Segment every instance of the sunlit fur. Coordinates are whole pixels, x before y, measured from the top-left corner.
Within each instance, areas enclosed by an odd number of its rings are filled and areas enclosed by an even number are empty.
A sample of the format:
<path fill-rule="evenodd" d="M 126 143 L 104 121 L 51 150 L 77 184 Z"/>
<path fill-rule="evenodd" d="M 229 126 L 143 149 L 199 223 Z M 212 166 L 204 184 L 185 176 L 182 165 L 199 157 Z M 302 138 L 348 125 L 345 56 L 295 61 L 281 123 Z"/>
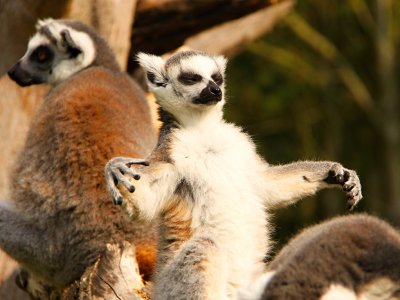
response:
<path fill-rule="evenodd" d="M 139 214 L 145 221 L 161 216 L 161 239 L 153 299 L 236 299 L 238 290 L 248 287 L 265 272 L 263 261 L 271 246 L 269 239 L 270 233 L 267 209 L 276 206 L 284 206 L 294 202 L 301 197 L 312 194 L 323 187 L 338 186 L 324 182 L 331 169 L 342 175 L 345 170 L 340 164 L 331 162 L 302 162 L 276 167 L 270 166 L 257 154 L 255 145 L 247 134 L 239 127 L 223 120 L 224 84 L 220 84 L 223 99 L 213 104 L 196 104 L 194 101 L 210 83 L 215 84 L 212 74 L 219 73 L 224 77 L 226 58 L 212 56 L 199 52 L 186 52 L 177 54 L 166 61 L 159 57 L 143 54 L 138 55 L 139 62 L 148 74 L 150 88 L 161 107 L 160 117 L 163 122 L 158 147 L 149 158 L 150 166 L 144 167 L 134 166 L 134 171 L 141 175 L 140 181 L 130 181 L 137 189 L 131 194 L 122 186 L 115 192 L 113 179 L 108 180 L 108 187 L 116 196 L 120 191 L 124 199 L 122 207 L 131 218 Z M 191 85 L 182 84 L 178 78 L 184 72 L 200 75 L 202 80 Z M 353 192 L 358 201 L 361 196 L 358 178 L 353 171 L 349 179 L 356 187 Z M 117 166 L 121 159 L 117 158 L 108 164 L 108 169 Z"/>
<path fill-rule="evenodd" d="M 38 22 L 36 27 L 39 31 L 42 27 L 46 27 L 57 40 L 58 42 L 56 45 L 50 41 L 48 37 L 39 32 L 36 33 L 29 41 L 26 53 L 21 60 L 22 65 L 28 63 L 27 58 L 32 51 L 41 45 L 47 45 L 57 48 L 56 55 L 53 65 L 52 71 L 47 78 L 47 82 L 53 84 L 59 83 L 72 75 L 90 65 L 93 61 L 96 55 L 96 51 L 94 43 L 88 34 L 84 32 L 75 30 L 59 21 L 51 19 L 48 19 Z M 79 48 L 84 51 L 75 58 L 70 59 L 65 51 L 61 42 L 61 32 L 64 30 L 68 30 L 73 40 Z"/>
<path fill-rule="evenodd" d="M 217 105 L 209 107 L 199 107 L 199 105 L 192 104 L 189 100 L 199 95 L 200 91 L 204 89 L 209 81 L 212 80 L 211 75 L 217 72 L 224 74 L 226 65 L 226 60 L 223 56 L 211 57 L 200 55 L 196 55 L 184 60 L 184 65 L 176 64 L 166 65 L 164 69 L 165 61 L 158 57 L 142 53 L 138 55 L 139 62 L 144 68 L 155 75 L 157 80 L 161 83 L 167 80 L 168 84 L 164 87 L 155 85 L 150 83 L 152 92 L 156 95 L 157 101 L 161 107 L 174 115 L 180 123 L 187 125 L 197 123 L 199 117 L 201 118 L 215 115 L 217 119 L 222 119 L 222 108 L 224 104 L 224 89 L 222 85 L 222 100 Z M 185 86 L 180 83 L 177 78 L 180 73 L 185 71 L 192 72 L 200 75 L 204 78 L 200 83 L 190 86 Z"/>

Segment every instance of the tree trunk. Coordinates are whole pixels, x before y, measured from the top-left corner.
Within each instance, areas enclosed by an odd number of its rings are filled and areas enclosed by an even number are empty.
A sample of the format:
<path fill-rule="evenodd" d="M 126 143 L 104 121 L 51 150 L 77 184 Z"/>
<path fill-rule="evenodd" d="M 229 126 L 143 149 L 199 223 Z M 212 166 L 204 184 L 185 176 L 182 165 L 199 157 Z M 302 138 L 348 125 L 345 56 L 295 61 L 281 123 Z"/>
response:
<path fill-rule="evenodd" d="M 108 42 L 110 46 L 114 51 L 121 69 L 126 70 L 130 45 L 130 38 L 137 2 L 137 0 L 91 0 L 83 2 L 79 0 L 71 0 L 71 5 L 67 17 L 80 20 L 94 27 Z"/>

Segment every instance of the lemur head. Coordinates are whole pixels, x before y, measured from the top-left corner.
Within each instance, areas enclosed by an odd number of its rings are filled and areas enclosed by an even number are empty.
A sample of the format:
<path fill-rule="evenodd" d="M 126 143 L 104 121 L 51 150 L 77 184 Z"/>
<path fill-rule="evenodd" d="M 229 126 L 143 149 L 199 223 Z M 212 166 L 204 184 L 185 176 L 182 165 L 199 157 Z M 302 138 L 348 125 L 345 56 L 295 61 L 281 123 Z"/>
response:
<path fill-rule="evenodd" d="M 215 109 L 221 110 L 224 103 L 224 73 L 227 60 L 222 56 L 211 56 L 199 51 L 182 51 L 172 56 L 166 61 L 160 57 L 142 53 L 138 54 L 138 60 L 140 65 L 145 69 L 150 89 L 154 94 L 161 107 L 173 115 L 179 120 L 184 115 L 189 116 L 196 115 Z"/>
<path fill-rule="evenodd" d="M 101 65 L 113 69 L 118 69 L 114 55 L 104 40 L 91 28 L 78 21 L 46 19 L 39 21 L 36 26 L 37 32 L 29 41 L 26 53 L 8 72 L 9 76 L 21 86 L 26 86 L 43 83 L 57 84 L 83 69 L 93 65 Z"/>

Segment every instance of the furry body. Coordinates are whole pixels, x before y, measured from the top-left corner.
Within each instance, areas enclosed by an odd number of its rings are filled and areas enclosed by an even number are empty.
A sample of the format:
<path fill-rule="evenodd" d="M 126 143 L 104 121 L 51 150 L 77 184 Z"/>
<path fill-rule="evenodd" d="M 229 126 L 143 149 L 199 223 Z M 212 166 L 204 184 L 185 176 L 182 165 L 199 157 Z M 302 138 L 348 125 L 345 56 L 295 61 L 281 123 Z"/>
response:
<path fill-rule="evenodd" d="M 273 274 L 265 288 L 262 298 L 266 300 L 279 299 L 305 299 L 309 300 L 318 299 L 400 299 L 400 234 L 388 224 L 374 217 L 366 215 L 355 215 L 335 218 L 306 229 L 291 240 L 280 252 L 267 268 Z"/>
<path fill-rule="evenodd" d="M 115 200 L 121 197 L 122 207 L 130 217 L 138 216 L 146 220 L 161 216 L 161 236 L 154 290 L 154 299 L 236 299 L 238 290 L 249 285 L 265 272 L 264 258 L 270 247 L 267 209 L 295 202 L 300 197 L 312 194 L 321 188 L 331 186 L 326 180 L 332 176 L 332 185 L 349 184 L 348 192 L 353 204 L 362 198 L 358 178 L 353 171 L 345 170 L 340 164 L 329 162 L 302 162 L 276 167 L 268 165 L 256 152 L 254 143 L 240 128 L 223 120 L 222 109 L 224 101 L 223 75 L 226 61 L 220 57 L 213 57 L 197 52 L 184 52 L 175 55 L 166 62 L 152 56 L 140 55 L 138 60 L 148 73 L 149 83 L 161 107 L 160 117 L 163 122 L 157 148 L 148 159 L 149 166 L 137 166 L 129 170 L 126 165 L 143 164 L 143 161 L 126 158 L 115 158 L 106 165 L 108 187 Z M 347 178 L 342 182 L 338 181 L 340 176 Z M 129 181 L 129 177 L 135 178 L 139 182 Z M 122 184 L 115 187 L 115 179 Z"/>
<path fill-rule="evenodd" d="M 148 155 L 154 146 L 155 140 L 148 106 L 144 94 L 128 76 L 119 70 L 111 50 L 102 48 L 105 44 L 103 40 L 95 50 L 96 54 L 89 65 L 71 74 L 70 70 L 66 70 L 66 77 L 46 95 L 33 121 L 24 146 L 16 162 L 12 177 L 11 198 L 14 208 L 10 209 L 2 207 L 0 211 L 0 244 L 3 249 L 20 263 L 24 269 L 52 288 L 61 289 L 81 276 L 85 269 L 95 261 L 106 249 L 106 243 L 118 243 L 127 240 L 136 246 L 138 263 L 146 278 L 151 274 L 155 256 L 155 230 L 151 225 L 132 222 L 116 207 L 112 205 L 111 199 L 106 191 L 103 168 L 107 161 L 115 155 Z M 18 67 L 14 67 L 13 79 L 29 82 L 28 77 L 32 69 L 22 69 L 27 62 L 23 60 Z M 67 21 L 52 21 L 60 25 L 72 27 L 78 30 L 86 30 L 84 24 Z M 45 38 L 40 34 L 31 39 L 35 41 Z M 88 29 L 89 36 L 93 35 L 92 31 Z M 39 31 L 47 28 L 39 27 Z M 96 35 L 94 41 L 100 38 Z"/>

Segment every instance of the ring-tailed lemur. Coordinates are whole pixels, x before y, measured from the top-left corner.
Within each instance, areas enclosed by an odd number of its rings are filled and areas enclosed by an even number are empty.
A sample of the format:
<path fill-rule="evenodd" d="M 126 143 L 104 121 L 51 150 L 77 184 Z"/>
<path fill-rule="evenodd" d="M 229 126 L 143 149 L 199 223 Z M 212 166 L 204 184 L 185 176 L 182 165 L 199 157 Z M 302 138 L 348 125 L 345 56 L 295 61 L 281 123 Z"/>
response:
<path fill-rule="evenodd" d="M 112 203 L 104 182 L 104 166 L 111 157 L 120 155 L 137 156 L 147 156 L 157 143 L 146 98 L 141 89 L 118 67 L 114 54 L 104 40 L 92 29 L 78 21 L 50 19 L 38 22 L 36 34 L 30 39 L 26 53 L 9 72 L 9 76 L 21 86 L 42 83 L 50 83 L 54 85 L 44 99 L 33 121 L 24 146 L 16 162 L 12 177 L 11 196 L 11 207 L 2 205 L 0 209 L 0 247 L 15 259 L 34 277 L 45 284 L 58 290 L 80 277 L 87 266 L 93 263 L 104 250 L 107 243 L 117 243 L 127 240 L 136 246 L 138 264 L 143 275 L 148 279 L 155 264 L 156 232 L 151 225 L 132 222 Z"/>
<path fill-rule="evenodd" d="M 400 233 L 388 224 L 378 218 L 362 214 L 358 215 L 337 217 L 306 229 L 291 240 L 268 266 L 269 272 L 263 283 L 259 287 L 262 297 L 245 297 L 242 299 L 285 300 L 299 300 L 303 299 L 312 300 L 373 299 L 377 300 L 390 299 L 400 299 Z"/>
<path fill-rule="evenodd" d="M 114 199 L 130 217 L 151 220 L 160 215 L 160 231 L 161 237 L 154 290 L 154 299 L 235 299 L 237 290 L 250 284 L 265 271 L 263 260 L 270 247 L 268 215 L 266 209 L 290 204 L 325 187 L 342 187 L 346 192 L 352 207 L 361 199 L 361 185 L 355 172 L 344 168 L 338 163 L 305 161 L 279 166 L 268 165 L 256 152 L 254 143 L 240 128 L 223 120 L 225 58 L 219 56 L 215 57 L 196 51 L 177 53 L 166 61 L 159 57 L 143 54 L 138 55 L 139 62 L 146 71 L 149 85 L 161 107 L 160 118 L 163 123 L 160 133 L 158 145 L 148 160 L 150 166 L 139 166 L 147 160 L 118 157 L 111 160 L 106 167 L 107 186 Z"/>

